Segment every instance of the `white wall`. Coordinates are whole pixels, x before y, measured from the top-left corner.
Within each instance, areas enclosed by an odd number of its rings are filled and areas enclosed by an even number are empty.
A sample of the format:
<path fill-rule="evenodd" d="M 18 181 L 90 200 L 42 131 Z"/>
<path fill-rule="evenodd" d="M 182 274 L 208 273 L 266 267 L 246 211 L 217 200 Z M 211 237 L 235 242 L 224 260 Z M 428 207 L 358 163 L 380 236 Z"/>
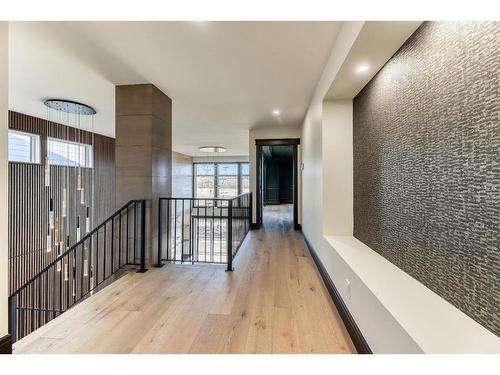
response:
<path fill-rule="evenodd" d="M 313 246 L 366 339 L 372 350 L 378 353 L 405 352 L 423 352 L 414 341 L 357 275 L 346 262 L 325 239 L 324 233 L 352 235 L 352 100 L 322 102 L 328 90 L 363 27 L 364 22 L 346 22 L 342 27 L 329 60 L 325 68 L 304 121 L 301 140 L 304 169 L 302 173 L 302 226 L 304 235 Z M 350 284 L 352 299 L 348 298 L 347 279 Z M 342 160 L 340 165 L 333 165 L 338 160 Z"/>
<path fill-rule="evenodd" d="M 312 100 L 305 117 L 303 125 L 301 142 L 302 146 L 302 160 L 304 167 L 302 174 L 302 195 L 303 199 L 302 210 L 302 225 L 303 231 L 315 247 L 323 240 L 323 165 L 323 147 L 329 147 L 327 138 L 323 136 L 323 100 L 333 81 L 339 71 L 353 44 L 362 29 L 364 22 L 346 22 L 342 26 L 329 59 L 317 86 Z"/>
<path fill-rule="evenodd" d="M 301 138 L 301 127 L 291 127 L 284 125 L 279 126 L 272 126 L 255 128 L 250 130 L 249 137 L 249 150 L 250 172 L 250 190 L 253 194 L 253 217 L 252 222 L 256 222 L 257 215 L 256 210 L 256 203 L 257 199 L 255 198 L 257 193 L 256 188 L 256 152 L 255 139 L 271 139 L 294 138 Z M 299 181 L 298 192 L 299 199 L 298 206 L 298 221 L 301 222 L 301 188 L 300 184 L 301 178 L 301 172 L 299 166 L 298 181 Z M 301 149 L 299 146 L 298 153 L 298 162 L 301 163 Z"/>
<path fill-rule="evenodd" d="M 323 235 L 353 235 L 353 130 L 352 126 L 353 116 L 353 105 L 352 100 L 334 100 L 323 102 L 322 127 L 322 159 L 323 181 L 323 206 L 328 208 L 323 210 Z"/>
<path fill-rule="evenodd" d="M 8 156 L 7 152 L 8 130 L 8 22 L 0 22 L 0 207 L 4 208 L 8 207 Z M 7 209 L 2 209 L 0 213 L 0 338 L 4 336 L 8 333 L 8 308 L 7 304 L 8 298 L 8 224 Z"/>
<path fill-rule="evenodd" d="M 352 100 L 323 100 L 360 35 L 373 37 L 377 27 L 387 30 L 387 25 L 372 23 L 368 28 L 364 22 L 344 22 L 304 120 L 301 139 L 304 168 L 302 172 L 302 227 L 304 235 L 312 245 L 373 352 L 378 353 L 397 353 L 500 352 L 500 340 L 446 301 L 353 237 L 353 179 Z M 371 45 L 373 51 L 377 50 L 376 45 Z M 385 39 L 381 37 L 379 42 L 384 43 Z"/>

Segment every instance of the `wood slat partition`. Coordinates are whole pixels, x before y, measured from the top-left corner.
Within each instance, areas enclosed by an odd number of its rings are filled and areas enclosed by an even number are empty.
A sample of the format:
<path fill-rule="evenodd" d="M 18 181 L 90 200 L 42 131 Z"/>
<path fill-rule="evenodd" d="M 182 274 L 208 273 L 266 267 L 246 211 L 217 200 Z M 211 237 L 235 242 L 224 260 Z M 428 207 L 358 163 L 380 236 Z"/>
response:
<path fill-rule="evenodd" d="M 43 164 L 9 162 L 9 287 L 11 293 L 41 270 L 49 262 L 57 256 L 57 251 L 46 252 L 46 244 L 48 221 L 48 212 L 49 192 L 44 183 L 44 171 Z M 82 168 L 83 183 L 85 187 L 87 202 L 90 202 L 92 179 L 94 177 L 94 201 L 91 210 L 94 225 L 98 224 L 113 213 L 115 208 L 115 139 L 94 133 L 94 168 Z M 42 162 L 46 155 L 47 137 L 55 138 L 92 144 L 92 133 L 83 131 L 78 135 L 76 129 L 67 126 L 9 110 L 9 128 L 40 135 Z M 67 178 L 69 183 L 68 196 L 68 228 L 70 245 L 76 242 L 76 216 L 80 215 L 82 229 L 85 226 L 85 205 L 75 204 L 80 201 L 80 195 L 76 194 L 77 168 L 61 166 L 51 166 L 51 187 L 50 191 L 54 204 L 55 217 L 59 219 L 61 210 L 60 204 L 62 192 L 60 188 L 62 179 Z M 82 236 L 86 233 L 82 230 Z"/>

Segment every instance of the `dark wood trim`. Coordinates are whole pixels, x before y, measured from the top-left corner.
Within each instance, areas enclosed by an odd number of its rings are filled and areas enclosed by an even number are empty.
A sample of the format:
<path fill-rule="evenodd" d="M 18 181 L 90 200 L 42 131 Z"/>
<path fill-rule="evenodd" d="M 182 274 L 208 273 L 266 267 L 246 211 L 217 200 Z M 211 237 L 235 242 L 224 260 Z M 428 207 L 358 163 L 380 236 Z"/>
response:
<path fill-rule="evenodd" d="M 251 223 L 250 228 L 252 230 L 256 230 L 260 229 L 257 225 L 256 223 Z"/>
<path fill-rule="evenodd" d="M 263 161 L 262 152 L 262 145 L 257 145 L 256 141 L 256 218 L 255 229 L 259 230 L 262 226 L 262 202 L 261 204 L 262 196 L 262 191 L 263 187 L 262 180 L 262 159 Z"/>
<path fill-rule="evenodd" d="M 300 229 L 298 221 L 298 144 L 294 144 L 293 147 L 293 219 L 294 229 L 298 230 Z"/>
<path fill-rule="evenodd" d="M 285 138 L 283 139 L 257 139 L 256 138 L 255 143 L 258 147 L 259 145 L 263 146 L 268 146 L 289 145 L 299 145 L 300 143 L 300 138 Z"/>
<path fill-rule="evenodd" d="M 0 338 L 0 354 L 12 354 L 12 338 L 10 334 L 8 334 Z"/>
<path fill-rule="evenodd" d="M 356 349 L 359 354 L 373 354 L 367 342 L 343 300 L 335 285 L 329 275 L 327 271 L 310 242 L 303 232 L 302 233 L 303 237 L 311 255 L 317 267 L 331 297 L 339 313 Z"/>
<path fill-rule="evenodd" d="M 262 163 L 263 157 L 262 146 L 271 146 L 284 145 L 293 146 L 293 172 L 294 176 L 293 211 L 294 230 L 300 230 L 301 226 L 298 222 L 298 146 L 300 143 L 300 138 L 285 138 L 283 139 L 259 139 L 255 140 L 256 154 L 256 218 L 255 229 L 260 229 L 262 226 L 262 197 L 261 193 L 262 189 Z"/>

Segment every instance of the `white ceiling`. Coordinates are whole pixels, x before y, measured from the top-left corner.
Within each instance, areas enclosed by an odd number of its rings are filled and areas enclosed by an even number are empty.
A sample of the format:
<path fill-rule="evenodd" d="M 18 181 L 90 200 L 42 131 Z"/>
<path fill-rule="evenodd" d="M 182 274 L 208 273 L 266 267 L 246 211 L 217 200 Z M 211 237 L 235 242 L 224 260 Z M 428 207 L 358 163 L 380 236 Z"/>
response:
<path fill-rule="evenodd" d="M 369 21 L 364 24 L 330 87 L 324 99 L 350 99 L 355 97 L 362 89 L 377 73 L 423 22 L 417 21 Z M 368 70 L 361 72 L 356 70 L 361 66 L 366 66 Z"/>
<path fill-rule="evenodd" d="M 46 117 L 46 110 L 42 103 L 42 98 L 59 97 L 83 102 L 97 108 L 96 127 L 98 133 L 114 136 L 114 85 L 144 83 L 152 83 L 173 99 L 173 150 L 191 155 L 206 155 L 197 149 L 203 145 L 221 145 L 228 148 L 226 155 L 248 155 L 248 135 L 251 128 L 282 124 L 292 127 L 300 126 L 314 90 L 342 22 L 31 22 L 12 22 L 10 28 L 9 107 L 14 110 L 42 117 Z M 281 117 L 272 116 L 273 108 L 281 109 Z"/>

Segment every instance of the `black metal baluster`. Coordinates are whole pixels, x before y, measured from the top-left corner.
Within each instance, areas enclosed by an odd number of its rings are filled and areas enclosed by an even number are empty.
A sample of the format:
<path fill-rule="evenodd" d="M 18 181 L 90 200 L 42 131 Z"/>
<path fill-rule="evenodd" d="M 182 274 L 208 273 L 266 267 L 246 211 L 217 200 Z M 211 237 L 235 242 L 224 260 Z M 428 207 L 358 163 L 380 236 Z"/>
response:
<path fill-rule="evenodd" d="M 110 266 L 111 266 L 110 274 L 112 274 L 114 271 L 114 259 L 115 257 L 114 240 L 115 233 L 114 228 L 115 218 L 112 218 L 111 221 L 111 241 L 110 252 L 111 262 Z"/>
<path fill-rule="evenodd" d="M 222 262 L 223 246 L 222 244 L 223 240 L 222 241 L 223 235 L 223 221 L 222 223 L 224 205 L 224 201 L 220 201 L 221 205 L 221 207 L 219 213 L 219 262 L 223 263 Z"/>
<path fill-rule="evenodd" d="M 41 283 L 42 279 L 40 276 L 38 279 L 37 286 L 38 284 L 38 297 L 36 314 L 38 322 L 38 324 L 37 328 L 39 328 L 41 325 L 41 312 L 42 294 L 42 287 Z"/>
<path fill-rule="evenodd" d="M 62 311 L 63 290 L 63 284 L 64 264 L 64 260 L 63 262 L 64 257 L 62 257 L 60 261 L 61 266 L 61 270 L 59 272 L 59 313 L 63 312 Z"/>
<path fill-rule="evenodd" d="M 189 241 L 190 241 L 189 245 L 190 257 L 192 264 L 194 264 L 193 251 L 193 235 L 194 237 L 193 228 L 193 219 L 192 215 L 193 207 L 193 200 L 189 200 L 190 204 L 189 221 Z"/>
<path fill-rule="evenodd" d="M 89 246 L 88 259 L 88 263 L 87 268 L 88 266 L 87 272 L 88 292 L 89 294 L 92 289 L 91 281 L 93 274 L 92 259 L 93 259 L 92 255 L 93 251 L 92 241 L 93 239 L 92 234 L 89 239 Z"/>
<path fill-rule="evenodd" d="M 184 215 L 185 217 L 184 212 L 185 208 L 184 204 L 185 200 L 183 199 L 182 199 L 181 218 L 181 258 L 181 262 L 184 262 Z"/>
<path fill-rule="evenodd" d="M 208 210 L 207 201 L 205 198 L 204 203 L 204 261 L 207 261 L 207 208 Z"/>
<path fill-rule="evenodd" d="M 227 271 L 233 271 L 232 262 L 233 258 L 232 253 L 232 206 L 232 200 L 228 200 L 228 210 L 227 231 Z"/>
<path fill-rule="evenodd" d="M 174 256 L 173 261 L 176 261 L 177 259 L 177 199 L 175 199 L 174 202 Z"/>
<path fill-rule="evenodd" d="M 103 282 L 106 278 L 106 267 L 107 249 L 107 223 L 104 223 L 103 234 L 104 237 L 103 241 Z"/>
<path fill-rule="evenodd" d="M 34 316 L 35 294 L 34 287 L 34 282 L 33 282 L 29 284 L 30 288 L 31 304 L 30 309 L 30 320 L 31 326 L 30 333 L 34 331 L 34 325 L 35 321 Z"/>
<path fill-rule="evenodd" d="M 169 198 L 167 201 L 167 251 L 167 261 L 171 256 L 171 252 L 170 254 L 171 248 L 170 240 L 171 220 L 170 210 L 171 202 L 172 202 Z"/>
<path fill-rule="evenodd" d="M 211 239 L 210 243 L 211 251 L 210 262 L 213 262 L 214 260 L 215 244 L 215 231 L 214 233 L 215 227 L 215 215 L 216 201 L 214 200 L 212 200 L 212 214 L 211 227 L 211 231 L 210 236 L 211 234 Z"/>
<path fill-rule="evenodd" d="M 120 268 L 122 266 L 121 261 L 121 257 L 122 249 L 121 245 L 122 235 L 122 213 L 120 210 L 119 215 L 119 226 L 118 249 L 118 268 Z"/>
<path fill-rule="evenodd" d="M 96 266 L 94 278 L 95 279 L 94 284 L 92 287 L 94 287 L 94 285 L 98 285 L 99 279 L 99 258 L 100 260 L 99 250 L 100 246 L 99 245 L 99 229 L 97 229 L 96 234 Z"/>
<path fill-rule="evenodd" d="M 146 233 L 145 229 L 146 211 L 146 201 L 142 201 L 141 206 L 141 251 L 140 264 L 140 268 L 139 272 L 141 272 L 142 273 L 146 271 L 145 264 L 145 251 L 146 253 L 145 245 L 145 241 Z"/>
<path fill-rule="evenodd" d="M 45 274 L 46 284 L 46 288 L 44 288 L 45 295 L 45 299 L 44 324 L 46 324 L 48 320 L 49 306 L 49 270 L 47 270 L 47 272 Z"/>
<path fill-rule="evenodd" d="M 161 267 L 162 265 L 161 261 L 162 255 L 161 257 L 162 251 L 162 235 L 163 231 L 162 222 L 162 210 L 163 202 L 162 198 L 159 198 L 158 205 L 158 242 L 157 247 L 158 245 L 157 254 L 157 267 Z"/>
<path fill-rule="evenodd" d="M 56 280 L 57 270 L 56 272 L 57 266 L 57 262 L 56 265 L 52 268 L 53 270 L 53 275 L 52 298 L 52 315 L 51 313 L 52 318 L 50 319 L 54 319 L 55 318 L 56 304 L 56 289 L 57 291 L 56 284 Z"/>
<path fill-rule="evenodd" d="M 85 247 L 85 245 L 86 241 L 83 241 L 81 247 L 82 245 L 82 250 L 80 258 L 80 271 L 79 269 L 80 277 L 80 289 L 76 289 L 81 293 L 77 293 L 79 297 L 79 298 L 76 299 L 78 300 L 84 295 L 83 291 L 84 285 L 84 269 L 85 265 L 84 258 L 86 254 Z"/>
<path fill-rule="evenodd" d="M 130 220 L 129 210 L 130 206 L 127 206 L 126 211 L 126 263 L 129 263 L 129 218 Z"/>
<path fill-rule="evenodd" d="M 136 255 L 136 251 L 137 227 L 137 203 L 138 202 L 134 201 L 134 227 L 134 241 L 133 239 L 134 247 L 134 259 L 133 263 L 136 264 L 136 259 L 137 259 Z"/>

